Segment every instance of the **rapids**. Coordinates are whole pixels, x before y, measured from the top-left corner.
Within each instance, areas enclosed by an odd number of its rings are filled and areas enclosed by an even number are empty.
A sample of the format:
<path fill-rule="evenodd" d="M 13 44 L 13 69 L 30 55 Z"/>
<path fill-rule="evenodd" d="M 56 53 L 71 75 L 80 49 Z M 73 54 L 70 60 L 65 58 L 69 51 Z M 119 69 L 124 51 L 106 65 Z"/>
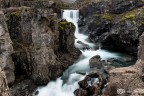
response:
<path fill-rule="evenodd" d="M 45 86 L 42 86 L 36 89 L 38 90 L 35 90 L 40 92 L 36 95 L 33 94 L 33 96 L 75 96 L 73 92 L 78 88 L 79 88 L 78 82 L 84 79 L 85 77 L 85 75 L 76 74 L 78 73 L 76 72 L 81 72 L 88 73 L 90 70 L 89 63 L 89 59 L 94 56 L 96 55 L 100 55 L 103 60 L 105 60 L 109 58 L 120 58 L 120 54 L 118 53 L 110 52 L 106 50 L 101 49 L 95 50 L 93 50 L 95 48 L 95 44 L 91 43 L 87 41 L 88 37 L 89 36 L 84 35 L 79 32 L 78 24 L 79 16 L 79 10 L 64 10 L 63 13 L 62 18 L 68 20 L 66 21 L 72 22 L 75 26 L 76 27 L 75 34 L 75 47 L 80 48 L 84 46 L 82 45 L 77 43 L 77 41 L 80 41 L 88 45 L 92 50 L 85 50 L 86 51 L 81 50 L 82 53 L 78 60 L 72 65 L 64 72 L 63 71 L 63 76 L 59 78 L 55 81 L 52 81 Z M 95 79 L 95 82 L 97 82 L 97 79 Z"/>

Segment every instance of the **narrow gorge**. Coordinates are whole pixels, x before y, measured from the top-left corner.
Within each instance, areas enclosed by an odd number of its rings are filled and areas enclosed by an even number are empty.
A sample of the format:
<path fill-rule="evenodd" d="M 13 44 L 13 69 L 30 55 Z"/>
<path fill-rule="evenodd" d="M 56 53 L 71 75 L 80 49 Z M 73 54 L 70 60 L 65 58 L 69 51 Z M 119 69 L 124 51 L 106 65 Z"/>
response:
<path fill-rule="evenodd" d="M 0 71 L 0 96 L 144 96 L 144 76 L 143 69 L 144 67 L 143 62 L 144 58 L 143 54 L 144 32 L 144 1 L 142 0 L 88 0 L 49 0 L 1 0 L 0 3 Z"/>

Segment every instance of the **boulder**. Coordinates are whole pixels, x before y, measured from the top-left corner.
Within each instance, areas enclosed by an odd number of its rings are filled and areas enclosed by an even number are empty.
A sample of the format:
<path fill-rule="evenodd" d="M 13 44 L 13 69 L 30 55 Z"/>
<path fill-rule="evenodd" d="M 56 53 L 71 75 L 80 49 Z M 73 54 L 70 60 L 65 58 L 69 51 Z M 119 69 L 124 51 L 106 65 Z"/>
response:
<path fill-rule="evenodd" d="M 144 84 L 140 77 L 139 70 L 134 67 L 125 67 L 123 68 L 117 68 L 110 71 L 109 74 L 110 74 L 108 86 L 106 90 L 106 94 L 104 95 L 120 95 L 121 93 L 118 92 L 122 90 L 125 92 L 123 93 L 122 94 L 131 94 L 131 92 L 137 88 L 144 88 Z"/>
<path fill-rule="evenodd" d="M 25 80 L 17 84 L 13 85 L 13 88 L 12 86 L 10 90 L 11 96 L 32 96 L 32 94 L 36 88 L 36 85 L 32 82 L 34 81 L 29 80 Z"/>
<path fill-rule="evenodd" d="M 98 72 L 96 73 L 103 74 L 104 72 L 104 66 L 103 65 L 104 63 L 101 59 L 99 55 L 97 55 L 93 57 L 89 60 L 89 65 L 93 72 Z"/>
<path fill-rule="evenodd" d="M 83 89 L 87 89 L 87 87 L 89 87 L 88 81 L 92 80 L 91 79 L 89 76 L 85 76 L 87 77 L 83 80 L 78 82 L 79 86 Z"/>
<path fill-rule="evenodd" d="M 74 94 L 76 95 L 74 96 L 88 96 L 88 95 L 87 91 L 80 88 L 80 89 L 75 90 Z"/>
<path fill-rule="evenodd" d="M 97 72 L 93 72 L 93 71 L 86 76 L 88 76 L 92 78 L 96 78 L 100 76 L 99 75 Z"/>

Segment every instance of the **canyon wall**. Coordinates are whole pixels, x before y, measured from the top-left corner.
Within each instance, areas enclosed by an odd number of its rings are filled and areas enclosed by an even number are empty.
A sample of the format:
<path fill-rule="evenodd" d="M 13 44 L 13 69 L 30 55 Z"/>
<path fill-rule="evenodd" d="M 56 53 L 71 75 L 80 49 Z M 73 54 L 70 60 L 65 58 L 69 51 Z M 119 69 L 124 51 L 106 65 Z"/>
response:
<path fill-rule="evenodd" d="M 53 3 L 48 1 L 43 1 L 41 2 L 37 1 L 39 2 L 35 2 L 30 6 L 32 7 L 11 7 L 11 9 L 0 9 L 2 10 L 0 16 L 0 33 L 1 55 L 1 65 L 2 69 L 6 75 L 6 82 L 7 80 L 10 87 L 10 92 L 12 96 L 31 96 L 35 88 L 39 85 L 46 85 L 49 81 L 54 80 L 60 76 L 61 76 L 64 70 L 69 66 L 74 63 L 74 61 L 78 58 L 81 53 L 78 49 L 75 48 L 74 44 L 75 36 L 74 38 L 75 27 L 72 23 L 68 22 L 65 20 L 61 20 L 61 18 L 58 18 L 57 13 L 55 13 L 55 9 L 53 9 Z M 6 95 L 1 95 L 4 96 Z"/>

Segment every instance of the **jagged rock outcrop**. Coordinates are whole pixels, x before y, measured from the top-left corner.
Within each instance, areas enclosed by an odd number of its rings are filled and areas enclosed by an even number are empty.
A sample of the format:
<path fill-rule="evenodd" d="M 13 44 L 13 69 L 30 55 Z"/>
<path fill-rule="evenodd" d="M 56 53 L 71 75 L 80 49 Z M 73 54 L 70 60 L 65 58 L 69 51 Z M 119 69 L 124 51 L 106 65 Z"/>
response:
<path fill-rule="evenodd" d="M 105 93 L 103 94 L 112 96 L 115 95 L 125 95 L 140 96 L 142 95 L 144 91 L 143 92 L 144 87 L 143 74 L 144 65 L 142 64 L 144 64 L 143 59 L 144 61 L 143 51 L 144 47 L 143 49 L 144 41 L 144 34 L 142 34 L 142 36 L 140 38 L 140 44 L 138 54 L 138 58 L 137 62 L 134 66 L 121 68 L 117 68 L 110 71 L 109 74 L 110 74 L 108 86 L 106 89 Z"/>
<path fill-rule="evenodd" d="M 54 80 L 60 76 L 61 76 L 64 70 L 76 60 L 79 56 L 81 52 L 77 49 L 76 49 L 74 45 L 74 41 L 75 37 L 74 36 L 75 26 L 71 23 L 64 20 L 59 19 L 56 13 L 55 12 L 55 8 L 53 8 L 53 2 L 47 1 L 36 1 L 31 4 L 31 7 L 17 7 L 6 8 L 12 6 L 10 2 L 4 1 L 6 3 L 11 5 L 3 7 L 8 9 L 2 9 L 4 13 L 0 11 L 0 25 L 1 53 L 1 65 L 0 65 L 6 74 L 7 79 L 9 84 L 11 84 L 10 91 L 12 96 L 18 95 L 19 96 L 31 96 L 37 84 L 38 85 L 42 85 L 47 84 L 50 80 Z M 7 20 L 7 25 L 6 23 Z M 5 12 L 5 16 L 4 15 Z"/>
<path fill-rule="evenodd" d="M 9 27 L 10 35 L 13 42 L 14 52 L 12 55 L 15 64 L 16 70 L 15 68 L 16 77 L 17 79 L 21 79 L 25 78 L 33 80 L 35 84 L 46 84 L 51 80 L 55 80 L 58 76 L 62 75 L 63 71 L 64 70 L 71 64 L 73 63 L 75 59 L 79 56 L 80 52 L 79 50 L 74 47 L 74 34 L 75 28 L 73 24 L 68 22 L 64 20 L 60 21 L 57 16 L 53 9 L 49 3 L 48 1 L 46 6 L 44 2 L 34 2 L 32 6 L 34 7 L 30 8 L 23 7 L 19 10 L 14 12 L 8 13 L 7 12 L 7 16 L 8 20 L 7 23 Z"/>
<path fill-rule="evenodd" d="M 11 55 L 13 51 L 12 42 L 10 38 L 9 32 L 5 21 L 6 21 L 6 19 L 2 11 L 0 11 L 0 66 L 5 73 L 8 84 L 12 84 L 15 80 L 14 70 L 15 70 L 14 64 L 12 60 Z"/>
<path fill-rule="evenodd" d="M 116 13 L 122 13 L 133 9 L 141 6 L 144 4 L 143 1 L 144 0 L 111 0 L 111 9 L 110 7 L 111 12 Z"/>
<path fill-rule="evenodd" d="M 100 56 L 98 55 L 97 55 L 93 57 L 89 60 L 90 69 L 91 67 L 91 72 L 87 75 L 86 76 L 83 80 L 78 82 L 78 83 L 80 87 L 79 89 L 75 90 L 74 94 L 77 96 L 91 96 L 89 95 L 95 96 L 102 95 L 102 91 L 105 87 L 106 82 L 107 84 L 107 79 L 108 75 L 105 69 L 104 68 L 103 64 L 104 62 L 102 61 Z"/>
<path fill-rule="evenodd" d="M 105 1 L 95 2 L 93 3 L 83 7 L 80 9 L 81 17 L 80 24 L 80 28 L 84 33 L 89 35 L 89 37 L 92 42 L 96 43 L 100 42 L 102 46 L 102 48 L 116 51 L 120 51 L 135 54 L 137 54 L 137 49 L 139 42 L 139 38 L 143 32 L 144 31 L 143 26 L 143 13 L 142 15 L 143 9 L 143 1 L 141 0 L 107 0 L 109 1 Z M 125 10 L 122 9 L 124 8 Z"/>

